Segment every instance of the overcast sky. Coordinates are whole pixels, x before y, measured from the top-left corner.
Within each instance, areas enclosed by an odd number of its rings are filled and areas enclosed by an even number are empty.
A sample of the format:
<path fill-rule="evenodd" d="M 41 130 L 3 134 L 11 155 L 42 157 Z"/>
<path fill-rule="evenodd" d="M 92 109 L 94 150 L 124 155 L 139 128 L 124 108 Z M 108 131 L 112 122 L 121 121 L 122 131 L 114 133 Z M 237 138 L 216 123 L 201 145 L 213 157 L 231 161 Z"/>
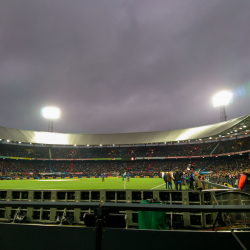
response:
<path fill-rule="evenodd" d="M 40 116 L 41 107 L 55 106 L 61 109 L 61 118 L 54 122 L 54 131 L 69 133 L 109 133 L 154 131 L 176 129 L 205 125 L 219 122 L 219 108 L 214 108 L 211 99 L 218 91 L 227 89 L 233 91 L 234 95 L 233 103 L 227 106 L 226 110 L 229 120 L 250 113 L 250 0 L 218 0 L 96 0 L 24 0 L 0 0 L 0 126 L 29 130 L 46 131 L 49 122 Z"/>

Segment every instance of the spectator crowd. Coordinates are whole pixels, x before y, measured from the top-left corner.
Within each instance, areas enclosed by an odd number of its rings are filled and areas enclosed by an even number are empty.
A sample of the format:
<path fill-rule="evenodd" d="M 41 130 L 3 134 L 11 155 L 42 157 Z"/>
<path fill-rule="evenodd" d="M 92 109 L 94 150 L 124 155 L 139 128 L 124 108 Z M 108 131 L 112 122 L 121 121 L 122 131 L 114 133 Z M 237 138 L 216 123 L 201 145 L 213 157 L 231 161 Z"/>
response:
<path fill-rule="evenodd" d="M 250 149 L 250 137 L 246 137 L 235 140 L 231 140 L 207 143 L 191 144 L 178 145 L 178 142 L 173 145 L 162 145 L 130 147 L 89 147 L 85 148 L 77 147 L 78 148 L 70 147 L 51 147 L 47 145 L 40 146 L 14 145 L 9 145 L 5 143 L 0 143 L 0 156 L 24 157 L 33 158 L 60 159 L 105 158 L 122 158 L 129 159 L 137 157 L 172 157 L 189 156 L 214 155 L 221 154 L 238 152 Z"/>
<path fill-rule="evenodd" d="M 188 164 L 191 164 L 196 172 L 207 172 L 206 178 L 215 181 L 223 178 L 238 179 L 244 168 L 249 166 L 249 158 L 248 154 L 216 157 L 218 154 L 232 153 L 250 149 L 250 137 L 246 137 L 235 140 L 231 140 L 207 143 L 177 145 L 129 147 L 88 147 L 83 148 L 79 147 L 75 148 L 53 147 L 45 146 L 9 145 L 5 143 L 0 144 L 0 177 L 21 178 L 32 176 L 38 177 L 45 173 L 56 174 L 66 176 L 99 176 L 103 173 L 117 173 L 121 176 L 125 171 L 130 173 L 131 177 L 136 176 L 147 176 L 151 177 L 158 176 L 160 177 L 162 172 L 168 172 L 173 171 L 177 168 L 181 171 L 186 171 Z M 130 160 L 138 157 L 169 157 L 211 155 L 212 153 L 214 157 L 204 157 L 188 159 L 150 159 Z M 12 160 L 7 157 L 17 157 L 30 158 L 34 160 Z M 104 158 L 113 160 L 101 160 L 95 161 L 91 160 L 96 158 Z M 89 160 L 75 160 L 84 158 Z"/>

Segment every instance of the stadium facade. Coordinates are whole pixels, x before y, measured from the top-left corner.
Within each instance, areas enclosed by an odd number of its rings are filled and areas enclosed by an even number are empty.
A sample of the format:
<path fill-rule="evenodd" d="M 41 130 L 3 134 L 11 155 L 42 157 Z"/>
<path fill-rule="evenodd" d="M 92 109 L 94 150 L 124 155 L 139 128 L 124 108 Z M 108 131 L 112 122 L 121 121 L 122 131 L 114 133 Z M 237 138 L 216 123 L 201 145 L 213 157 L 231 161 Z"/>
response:
<path fill-rule="evenodd" d="M 0 141 L 4 142 L 17 144 L 20 143 L 44 144 L 53 145 L 76 146 L 107 146 L 130 145 L 136 145 L 138 146 L 148 144 L 190 143 L 200 141 L 207 141 L 236 139 L 240 136 L 249 136 L 250 114 L 229 120 L 211 125 L 183 129 L 152 132 L 124 133 L 102 134 L 76 134 L 56 133 L 36 131 L 32 131 L 9 128 L 4 127 L 0 127 Z"/>

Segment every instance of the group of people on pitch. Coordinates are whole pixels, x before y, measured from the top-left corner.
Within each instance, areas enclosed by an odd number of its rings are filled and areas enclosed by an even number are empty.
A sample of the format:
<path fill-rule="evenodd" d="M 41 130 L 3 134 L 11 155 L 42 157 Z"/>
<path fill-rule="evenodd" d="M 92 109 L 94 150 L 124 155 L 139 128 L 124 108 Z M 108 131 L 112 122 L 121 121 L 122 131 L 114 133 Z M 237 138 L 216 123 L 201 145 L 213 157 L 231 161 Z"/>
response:
<path fill-rule="evenodd" d="M 182 189 L 182 185 L 189 185 L 189 189 L 192 190 L 194 190 L 194 182 L 196 185 L 196 181 L 198 185 L 198 179 L 196 180 L 193 170 L 187 171 L 189 172 L 184 173 L 177 168 L 175 172 L 165 172 L 163 178 L 166 183 L 166 189 L 173 189 L 172 186 L 172 180 L 174 181 L 175 187 L 176 190 L 180 190 Z"/>
<path fill-rule="evenodd" d="M 130 178 L 130 173 L 125 174 L 127 173 L 125 171 L 123 175 L 122 176 L 122 178 L 123 182 L 125 179 L 129 182 Z M 103 183 L 105 178 L 105 173 L 103 173 L 101 174 L 102 180 Z"/>
<path fill-rule="evenodd" d="M 190 190 L 194 190 L 194 183 L 197 187 L 198 182 L 198 178 L 197 174 L 196 177 L 193 172 L 193 170 L 191 170 L 183 174 L 183 172 L 178 170 L 178 167 L 174 173 L 170 172 L 166 172 L 163 177 L 163 178 L 166 183 L 166 189 L 173 189 L 172 186 L 172 180 L 174 181 L 176 190 L 181 190 L 182 186 L 182 184 L 189 184 L 189 188 Z M 250 193 L 250 169 L 246 167 L 240 177 L 238 186 L 241 191 L 243 192 Z"/>

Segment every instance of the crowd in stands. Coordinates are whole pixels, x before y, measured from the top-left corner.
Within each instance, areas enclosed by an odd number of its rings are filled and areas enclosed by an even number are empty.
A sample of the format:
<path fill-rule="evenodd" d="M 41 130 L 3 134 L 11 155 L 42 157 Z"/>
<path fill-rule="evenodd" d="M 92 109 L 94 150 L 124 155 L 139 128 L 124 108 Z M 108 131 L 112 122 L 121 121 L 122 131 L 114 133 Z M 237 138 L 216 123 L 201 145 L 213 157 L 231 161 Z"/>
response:
<path fill-rule="evenodd" d="M 56 159 L 62 159 L 57 161 L 41 160 L 34 160 L 30 161 L 22 160 L 14 160 L 4 159 L 0 160 L 0 176 L 15 178 L 16 177 L 28 177 L 30 172 L 35 176 L 39 177 L 43 173 L 61 173 L 65 176 L 79 175 L 86 176 L 99 176 L 103 173 L 110 173 L 115 172 L 121 175 L 126 171 L 131 173 L 131 176 L 156 176 L 163 172 L 173 171 L 177 168 L 183 172 L 191 162 L 196 170 L 213 172 L 206 177 L 209 178 L 238 178 L 243 169 L 249 165 L 248 155 L 240 155 L 228 157 L 218 157 L 190 159 L 156 160 L 137 160 L 131 161 L 130 158 L 140 157 L 195 156 L 238 152 L 250 149 L 250 137 L 240 138 L 241 139 L 214 142 L 208 143 L 177 145 L 129 147 L 105 147 L 71 148 L 25 145 L 9 145 L 5 143 L 0 143 L 0 156 L 13 157 Z M 128 161 L 120 161 L 116 160 L 108 161 L 73 161 L 81 158 L 124 158 Z M 69 158 L 72 161 L 62 161 Z"/>
<path fill-rule="evenodd" d="M 214 182 L 221 182 L 218 180 L 223 179 L 239 179 L 241 175 L 245 168 L 249 167 L 250 162 L 248 158 L 244 157 L 242 158 L 238 158 L 238 157 L 232 160 L 230 159 L 217 159 L 211 162 L 204 170 L 204 171 L 208 171 L 210 172 L 206 177 Z"/>
<path fill-rule="evenodd" d="M 3 156 L 21 157 L 34 158 L 49 158 L 49 152 L 48 147 L 33 147 L 17 145 L 10 145 L 2 143 L 0 143 L 0 155 Z"/>
<path fill-rule="evenodd" d="M 205 172 L 204 171 L 210 172 L 209 173 L 206 178 L 238 178 L 244 169 L 249 166 L 249 158 L 247 154 L 242 156 L 235 156 L 219 158 L 214 157 L 194 160 L 186 159 L 160 160 L 114 161 L 75 161 L 70 162 L 60 161 L 52 162 L 54 161 L 38 161 L 34 160 L 30 161 L 22 160 L 0 160 L 0 176 L 13 178 L 18 177 L 29 177 L 30 173 L 33 173 L 33 176 L 41 176 L 44 174 L 67 176 L 84 176 L 88 177 L 93 176 L 98 177 L 103 173 L 117 173 L 121 175 L 125 172 L 129 172 L 132 176 L 159 176 L 160 178 L 162 172 L 176 171 L 177 167 L 180 171 L 186 171 L 188 165 L 191 163 L 195 171 Z"/>
<path fill-rule="evenodd" d="M 214 154 L 221 154 L 231 152 L 238 152 L 250 149 L 250 140 L 247 138 L 245 138 L 241 140 L 234 140 L 221 143 L 220 143 L 219 147 L 216 148 L 214 152 Z"/>
<path fill-rule="evenodd" d="M 157 146 L 125 147 L 119 147 L 113 148 L 105 147 L 73 148 L 51 147 L 46 146 L 42 147 L 34 146 L 9 145 L 4 143 L 0 143 L 0 156 L 7 156 L 22 157 L 35 158 L 58 159 L 70 159 L 93 158 L 129 158 L 129 159 L 137 157 L 169 157 L 190 156 L 194 156 L 229 153 L 238 152 L 250 149 L 250 137 L 249 137 L 239 139 L 207 143 L 193 144 Z"/>

